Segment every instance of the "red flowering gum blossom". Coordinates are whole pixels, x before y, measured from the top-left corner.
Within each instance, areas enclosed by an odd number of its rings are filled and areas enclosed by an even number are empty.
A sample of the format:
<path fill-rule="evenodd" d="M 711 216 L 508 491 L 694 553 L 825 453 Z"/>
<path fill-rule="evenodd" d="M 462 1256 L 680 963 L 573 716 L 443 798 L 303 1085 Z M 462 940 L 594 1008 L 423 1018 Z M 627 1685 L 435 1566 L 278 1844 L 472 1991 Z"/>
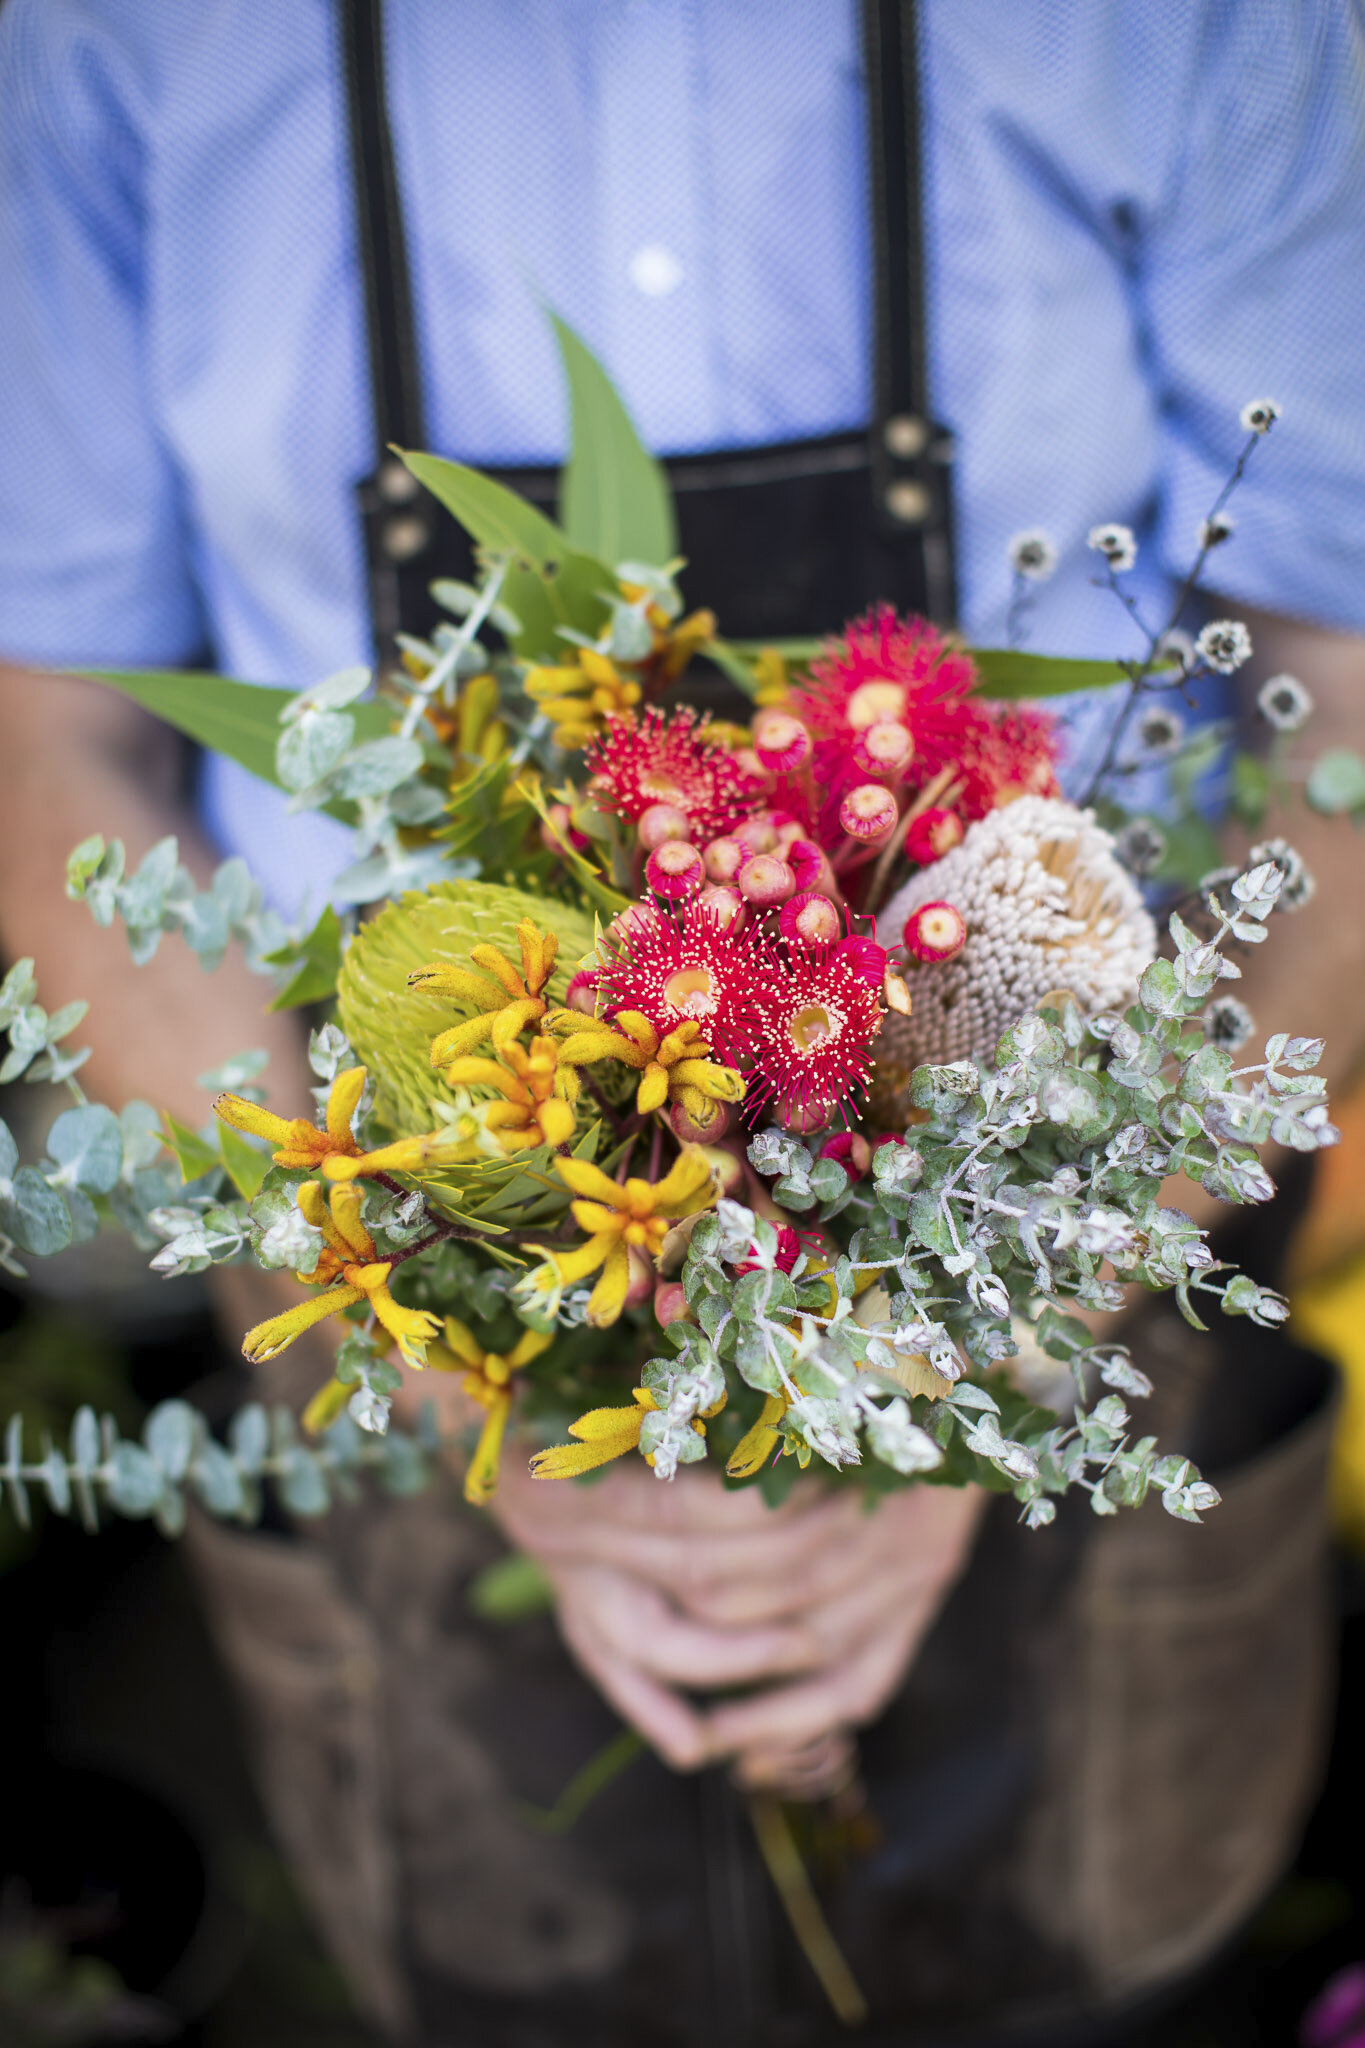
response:
<path fill-rule="evenodd" d="M 798 890 L 809 890 L 815 887 L 824 866 L 824 857 L 821 848 L 812 840 L 802 837 L 796 837 L 789 842 L 784 851 L 784 857 L 792 871 Z"/>
<path fill-rule="evenodd" d="M 613 714 L 605 731 L 590 742 L 584 753 L 594 799 L 601 807 L 637 824 L 650 808 L 662 803 L 680 810 L 691 822 L 694 836 L 703 842 L 718 836 L 761 800 L 762 782 L 747 771 L 693 711 L 685 708 L 666 713 L 654 707 L 640 714 Z"/>
<path fill-rule="evenodd" d="M 571 808 L 562 802 L 551 806 L 539 829 L 541 841 L 547 851 L 559 856 L 567 845 L 580 852 L 590 851 L 592 841 L 573 826 Z"/>
<path fill-rule="evenodd" d="M 898 821 L 899 811 L 895 798 L 880 784 L 869 783 L 857 786 L 844 797 L 839 807 L 839 825 L 848 837 L 867 844 L 876 844 L 889 836 Z"/>
<path fill-rule="evenodd" d="M 887 962 L 887 951 L 872 939 L 851 934 L 839 942 L 837 950 L 842 960 L 875 990 L 880 990 L 884 980 Z"/>
<path fill-rule="evenodd" d="M 746 1106 L 751 1114 L 767 1106 L 788 1129 L 813 1129 L 835 1121 L 849 1122 L 851 1109 L 865 1094 L 871 1067 L 870 1048 L 883 1019 L 877 993 L 855 969 L 839 947 L 792 950 L 786 973 L 776 964 L 764 980 L 761 1010 L 750 1039 L 753 1063 Z"/>
<path fill-rule="evenodd" d="M 773 908 L 786 902 L 796 891 L 796 878 L 790 865 L 775 853 L 753 854 L 741 867 L 736 878 L 736 887 L 745 901 L 760 909 Z"/>
<path fill-rule="evenodd" d="M 905 848 L 909 858 L 922 866 L 927 866 L 960 844 L 964 836 L 962 820 L 952 810 L 931 806 L 922 811 L 911 822 L 907 830 Z"/>
<path fill-rule="evenodd" d="M 915 753 L 914 737 L 909 727 L 895 719 L 878 719 L 864 731 L 857 732 L 852 745 L 852 757 L 861 770 L 874 776 L 899 777 L 909 768 Z"/>
<path fill-rule="evenodd" d="M 782 908 L 779 919 L 779 930 L 782 938 L 790 944 L 813 945 L 827 945 L 839 941 L 843 930 L 843 920 L 833 901 L 822 895 L 808 891 L 792 897 Z"/>
<path fill-rule="evenodd" d="M 735 837 L 723 836 L 713 840 L 704 848 L 703 857 L 707 878 L 715 884 L 728 885 L 733 882 L 740 868 L 751 855 L 751 849 Z"/>
<path fill-rule="evenodd" d="M 737 918 L 742 919 L 746 911 L 746 905 L 738 890 L 725 885 L 709 884 L 701 890 L 697 900 L 698 906 L 715 917 L 724 931 L 731 931 Z"/>
<path fill-rule="evenodd" d="M 828 1139 L 821 1145 L 818 1156 L 833 1158 L 843 1167 L 850 1180 L 858 1181 L 865 1177 L 871 1162 L 872 1146 L 860 1132 L 843 1132 Z"/>
<path fill-rule="evenodd" d="M 789 1274 L 804 1250 L 800 1237 L 794 1228 L 788 1225 L 778 1226 L 775 1263 L 779 1270 Z M 759 1269 L 757 1261 L 747 1260 L 736 1263 L 732 1270 L 739 1276 Z"/>
<path fill-rule="evenodd" d="M 565 1006 L 578 1013 L 590 1016 L 595 1016 L 599 999 L 600 976 L 596 970 L 578 970 L 569 981 L 565 997 Z"/>
<path fill-rule="evenodd" d="M 922 725 L 961 702 L 976 680 L 971 661 L 947 649 L 940 633 L 927 621 L 913 616 L 902 620 L 891 606 L 884 604 L 849 626 L 840 638 L 829 643 L 812 666 L 810 683 L 794 700 L 797 709 L 819 736 L 845 739 L 852 734 L 865 734 L 883 720 L 907 726 L 918 745 Z"/>
<path fill-rule="evenodd" d="M 645 867 L 645 877 L 648 887 L 655 893 L 670 899 L 677 899 L 696 893 L 706 880 L 702 856 L 695 848 L 683 841 L 665 841 L 651 853 Z"/>
<path fill-rule="evenodd" d="M 749 1043 L 766 992 L 751 934 L 734 935 L 718 918 L 694 904 L 679 916 L 659 913 L 652 920 L 632 922 L 622 934 L 623 954 L 602 970 L 601 979 L 610 1010 L 632 1010 L 645 1015 L 662 1037 L 687 1020 L 696 1021 L 716 1057 L 732 1065 Z"/>
<path fill-rule="evenodd" d="M 770 710 L 759 714 L 754 723 L 753 734 L 754 751 L 762 765 L 770 774 L 788 774 L 797 771 L 810 761 L 813 751 L 813 743 L 809 730 L 799 719 L 784 711 Z"/>
<path fill-rule="evenodd" d="M 952 959 L 961 951 L 967 936 L 965 921 L 954 906 L 946 902 L 933 902 L 921 905 L 910 914 L 904 927 L 903 942 L 907 951 L 913 958 L 926 963 L 942 963 Z"/>
<path fill-rule="evenodd" d="M 685 812 L 674 805 L 662 803 L 650 806 L 637 821 L 637 836 L 640 846 L 647 851 L 652 851 L 670 840 L 690 841 L 693 832 L 692 822 Z"/>

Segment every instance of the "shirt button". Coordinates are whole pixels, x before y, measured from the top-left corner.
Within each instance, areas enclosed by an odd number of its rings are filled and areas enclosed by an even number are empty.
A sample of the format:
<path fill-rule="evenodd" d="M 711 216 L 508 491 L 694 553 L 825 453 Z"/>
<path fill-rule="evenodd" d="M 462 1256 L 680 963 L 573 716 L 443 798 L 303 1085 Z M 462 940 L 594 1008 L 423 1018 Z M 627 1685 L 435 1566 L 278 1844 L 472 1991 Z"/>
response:
<path fill-rule="evenodd" d="M 627 275 L 631 283 L 641 294 L 651 297 L 663 297 L 672 293 L 683 280 L 684 270 L 680 258 L 666 244 L 645 244 L 633 254 L 627 265 Z"/>

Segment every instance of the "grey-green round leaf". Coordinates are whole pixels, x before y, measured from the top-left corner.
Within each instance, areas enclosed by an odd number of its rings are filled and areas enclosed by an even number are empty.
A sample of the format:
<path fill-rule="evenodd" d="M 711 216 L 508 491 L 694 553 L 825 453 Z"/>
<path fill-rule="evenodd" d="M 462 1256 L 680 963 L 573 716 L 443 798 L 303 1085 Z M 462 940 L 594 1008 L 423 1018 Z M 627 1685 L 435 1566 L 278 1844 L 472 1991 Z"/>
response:
<path fill-rule="evenodd" d="M 142 1447 L 126 1439 L 118 1443 L 113 1453 L 109 1492 L 111 1502 L 119 1512 L 131 1518 L 145 1517 L 153 1513 L 162 1499 L 166 1484 L 161 1468 L 153 1457 Z"/>
<path fill-rule="evenodd" d="M 1305 792 L 1308 803 L 1321 813 L 1332 815 L 1365 810 L 1365 762 L 1354 750 L 1334 746 L 1325 751 L 1314 764 L 1309 774 Z"/>
<path fill-rule="evenodd" d="M 232 1418 L 228 1433 L 232 1453 L 240 1470 L 252 1476 L 259 1472 L 269 1450 L 269 1424 L 265 1408 L 257 1402 L 244 1407 Z"/>
<path fill-rule="evenodd" d="M 145 1446 L 169 1480 L 178 1481 L 184 1477 L 193 1455 L 199 1420 L 195 1410 L 182 1400 L 167 1400 L 158 1404 L 147 1417 L 143 1432 Z"/>
<path fill-rule="evenodd" d="M 292 1513 L 303 1516 L 314 1516 L 326 1512 L 329 1504 L 329 1493 L 323 1469 L 317 1457 L 303 1446 L 295 1445 L 291 1452 L 281 1482 L 281 1492 L 285 1504 Z"/>
<path fill-rule="evenodd" d="M 213 1438 L 206 1438 L 190 1472 L 191 1482 L 204 1506 L 212 1513 L 221 1517 L 242 1515 L 245 1505 L 245 1494 L 241 1475 L 232 1457 Z"/>
<path fill-rule="evenodd" d="M 0 1195 L 0 1229 L 22 1249 L 34 1256 L 51 1256 L 65 1248 L 72 1240 L 72 1226 L 68 1210 L 59 1192 L 51 1187 L 36 1168 L 25 1165 L 14 1175 L 8 1194 Z"/>
<path fill-rule="evenodd" d="M 58 1116 L 49 1132 L 47 1144 L 50 1155 L 76 1185 L 91 1194 L 106 1194 L 119 1178 L 123 1162 L 123 1134 L 117 1115 L 105 1105 L 90 1103 L 70 1108 Z"/>

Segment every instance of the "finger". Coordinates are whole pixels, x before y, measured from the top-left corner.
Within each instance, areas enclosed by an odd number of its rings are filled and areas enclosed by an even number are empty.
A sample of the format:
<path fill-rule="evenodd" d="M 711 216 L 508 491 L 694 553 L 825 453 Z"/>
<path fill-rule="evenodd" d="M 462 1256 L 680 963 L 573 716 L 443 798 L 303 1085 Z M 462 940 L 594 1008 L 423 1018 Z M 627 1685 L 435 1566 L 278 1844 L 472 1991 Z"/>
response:
<path fill-rule="evenodd" d="M 623 1535 L 708 1532 L 735 1534 L 802 1521 L 828 1497 L 818 1484 L 795 1488 L 778 1508 L 769 1508 L 756 1487 L 726 1488 L 715 1469 L 683 1471 L 672 1482 L 661 1482 L 641 1461 L 628 1461 L 613 1467 L 587 1490 L 573 1485 L 535 1481 L 509 1444 L 500 1499 L 507 1511 L 532 1513 L 546 1525 L 575 1523 L 586 1517 Z"/>
<path fill-rule="evenodd" d="M 800 1749 L 840 1727 L 857 1726 L 875 1717 L 895 1689 L 907 1665 L 910 1643 L 904 1635 L 889 1629 L 866 1645 L 856 1657 L 836 1668 L 827 1667 L 812 1678 L 765 1690 L 741 1701 L 725 1702 L 703 1715 L 705 1732 L 714 1753 L 731 1755 L 767 1749 Z"/>
<path fill-rule="evenodd" d="M 558 1616 L 561 1633 L 575 1659 L 617 1712 L 677 1771 L 695 1770 L 710 1760 L 711 1745 L 702 1719 L 681 1697 L 608 1648 L 596 1631 L 589 1616 L 571 1606 L 561 1605 Z"/>
<path fill-rule="evenodd" d="M 653 1583 L 684 1604 L 721 1596 L 726 1588 L 747 1587 L 755 1618 L 776 1604 L 794 1611 L 802 1605 L 801 1585 L 817 1559 L 840 1548 L 856 1530 L 860 1508 L 851 1496 L 823 1497 L 800 1522 L 759 1524 L 742 1534 L 728 1535 L 702 1529 L 673 1531 L 642 1527 L 627 1532 L 596 1515 L 590 1500 L 581 1501 L 579 1514 L 546 1518 L 522 1513 L 520 1500 L 498 1516 L 516 1543 L 542 1557 L 607 1566 Z"/>
<path fill-rule="evenodd" d="M 591 1606 L 595 1631 L 614 1654 L 671 1684 L 701 1689 L 766 1681 L 816 1667 L 824 1660 L 821 1646 L 805 1629 L 789 1627 L 720 1631 L 706 1628 L 682 1616 L 654 1589 L 612 1573 L 588 1570 L 575 1573 L 575 1601 Z"/>
<path fill-rule="evenodd" d="M 777 1575 L 710 1573 L 706 1554 L 699 1552 L 691 1575 L 676 1587 L 677 1601 L 698 1619 L 721 1627 L 799 1615 L 808 1619 L 858 1596 L 863 1588 L 884 1587 L 891 1599 L 912 1599 L 925 1590 L 945 1590 L 963 1568 L 986 1498 L 980 1490 L 918 1487 L 888 1497 L 869 1508 L 864 1498 L 851 1493 L 842 1502 L 853 1512 L 847 1522 L 811 1528 L 811 1543 L 793 1548 L 790 1566 Z"/>
<path fill-rule="evenodd" d="M 850 1783 L 857 1771 L 858 1761 L 855 1741 L 846 1729 L 836 1729 L 799 1750 L 769 1749 L 742 1752 L 735 1760 L 731 1776 L 740 1789 L 755 1791 L 774 1791 L 789 1799 L 812 1800 L 830 1797 Z"/>

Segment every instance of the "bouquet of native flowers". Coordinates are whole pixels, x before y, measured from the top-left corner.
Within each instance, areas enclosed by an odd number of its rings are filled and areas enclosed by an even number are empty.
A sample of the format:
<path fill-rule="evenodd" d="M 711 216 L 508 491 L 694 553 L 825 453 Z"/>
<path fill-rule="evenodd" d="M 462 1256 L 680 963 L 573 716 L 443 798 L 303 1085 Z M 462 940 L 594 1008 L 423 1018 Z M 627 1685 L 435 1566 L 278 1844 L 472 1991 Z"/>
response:
<path fill-rule="evenodd" d="M 204 1129 L 85 1101 L 66 1040 L 83 1006 L 49 1018 L 23 961 L 0 992 L 11 1048 L 0 1076 L 61 1083 L 74 1095 L 30 1166 L 0 1126 L 0 1250 L 11 1265 L 122 1225 L 169 1275 L 243 1258 L 298 1274 L 298 1303 L 246 1333 L 244 1352 L 260 1368 L 324 1318 L 345 1324 L 334 1371 L 301 1417 L 253 1402 L 219 1441 L 183 1402 L 161 1404 L 137 1444 L 83 1409 L 66 1453 L 11 1426 L 2 1475 L 18 1512 L 36 1485 L 55 1510 L 112 1508 L 181 1526 L 187 1489 L 215 1512 L 251 1519 L 269 1477 L 296 1513 L 318 1512 L 360 1466 L 415 1485 L 438 1436 L 387 1428 L 402 1373 L 456 1373 L 482 1417 L 465 1446 L 467 1498 L 489 1499 L 513 1417 L 539 1479 L 566 1481 L 620 1456 L 643 1456 L 661 1482 L 703 1459 L 776 1501 L 802 1470 L 874 1490 L 928 1483 L 1010 1490 L 1034 1526 L 1074 1487 L 1103 1515 L 1157 1493 L 1171 1514 L 1196 1520 L 1216 1491 L 1129 1419 L 1150 1382 L 1087 1318 L 1120 1307 L 1128 1286 L 1170 1291 L 1197 1326 L 1204 1307 L 1278 1324 L 1284 1300 L 1221 1262 L 1162 1186 L 1181 1172 L 1231 1204 L 1268 1199 L 1267 1143 L 1308 1151 L 1333 1141 L 1311 1041 L 1279 1035 L 1237 1064 L 1252 1021 L 1220 988 L 1310 884 L 1283 841 L 1223 873 L 1197 800 L 1200 778 L 1230 746 L 1227 728 L 1183 730 L 1168 703 L 1246 658 L 1244 627 L 1150 634 L 1132 661 L 1067 663 L 1013 649 L 973 652 L 924 621 L 878 607 L 822 642 L 761 648 L 725 642 L 707 611 L 683 612 L 666 487 L 597 364 L 561 329 L 575 428 L 559 526 L 488 477 L 425 454 L 403 460 L 478 544 L 479 582 L 437 586 L 450 618 L 378 683 L 354 668 L 295 695 L 202 677 L 112 674 L 107 681 L 355 830 L 357 846 L 316 923 L 287 931 L 237 859 L 197 891 L 167 840 L 127 875 L 122 846 L 92 839 L 72 854 L 67 888 L 146 957 L 174 931 L 210 966 L 235 942 L 277 983 L 274 1003 L 326 1006 L 312 1040 L 317 1105 L 265 1100 L 257 1055 L 224 1070 Z M 1061 794 L 1059 722 L 1033 701 L 1116 681 L 1124 686 L 1083 808 Z M 1306 693 L 1280 678 L 1263 704 L 1277 751 L 1236 757 L 1235 785 L 1247 816 L 1272 793 Z M 1119 800 L 1144 751 L 1171 757 L 1175 807 L 1162 818 L 1129 814 Z M 723 670 L 748 716 L 704 718 L 684 700 L 690 662 Z M 1319 809 L 1352 809 L 1363 770 L 1332 754 L 1308 776 Z M 1132 536 L 1107 527 L 1092 535 L 1098 573 L 1123 597 Z M 1017 623 L 1051 550 L 1034 534 L 1014 544 Z M 1182 897 L 1163 945 L 1135 872 L 1152 872 Z M 1182 602 L 1229 529 L 1219 503 Z M 1237 476 L 1276 415 L 1251 406 Z"/>

